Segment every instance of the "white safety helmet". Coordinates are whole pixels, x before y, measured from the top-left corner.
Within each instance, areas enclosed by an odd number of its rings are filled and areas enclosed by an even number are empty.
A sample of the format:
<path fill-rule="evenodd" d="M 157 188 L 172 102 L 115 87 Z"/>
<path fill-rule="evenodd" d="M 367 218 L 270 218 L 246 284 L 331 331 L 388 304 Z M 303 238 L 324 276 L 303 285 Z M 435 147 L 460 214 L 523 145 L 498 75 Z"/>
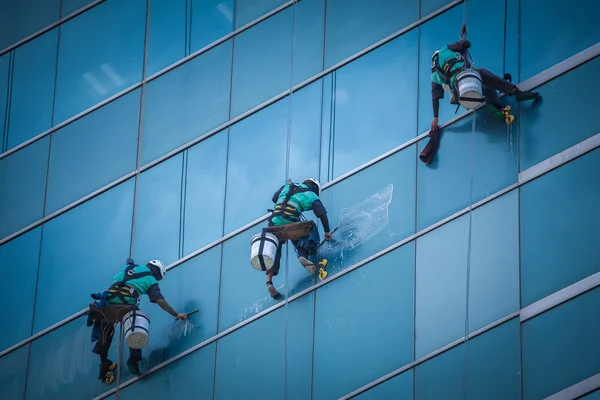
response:
<path fill-rule="evenodd" d="M 438 64 L 439 56 L 439 49 L 432 54 L 431 60 L 431 64 L 432 72 L 435 71 Z"/>
<path fill-rule="evenodd" d="M 150 265 L 156 266 L 160 270 L 161 278 L 165 279 L 164 278 L 165 274 L 166 276 L 166 267 L 162 261 L 158 260 L 152 260 L 147 263 Z"/>
<path fill-rule="evenodd" d="M 314 178 L 306 178 L 303 183 L 307 184 L 308 183 L 313 183 L 317 188 L 317 195 L 320 195 L 321 186 L 318 180 Z"/>

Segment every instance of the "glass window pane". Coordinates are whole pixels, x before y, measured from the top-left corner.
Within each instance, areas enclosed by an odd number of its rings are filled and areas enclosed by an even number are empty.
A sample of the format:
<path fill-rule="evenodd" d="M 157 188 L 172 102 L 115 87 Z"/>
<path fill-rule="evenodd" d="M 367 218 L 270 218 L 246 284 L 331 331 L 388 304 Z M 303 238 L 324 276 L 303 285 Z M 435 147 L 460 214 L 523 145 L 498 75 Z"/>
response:
<path fill-rule="evenodd" d="M 180 251 L 180 234 L 182 198 L 182 181 L 184 154 L 180 154 L 142 173 L 140 177 L 135 229 L 135 258 L 141 260 L 161 259 L 166 265 L 178 260 Z"/>
<path fill-rule="evenodd" d="M 42 29 L 58 20 L 60 12 L 60 0 L 21 0 L 17 1 L 3 0 L 0 3 L 1 14 L 0 12 L 0 50 L 1 50 Z"/>
<path fill-rule="evenodd" d="M 142 166 L 220 125 L 228 120 L 232 42 L 229 41 L 192 60 L 163 76 L 147 84 L 146 99 L 144 114 L 144 130 L 142 140 Z"/>
<path fill-rule="evenodd" d="M 135 400 L 144 398 L 157 399 L 185 398 L 204 399 L 212 399 L 213 392 L 215 357 L 215 351 L 216 345 L 213 343 L 201 349 L 150 375 L 144 377 L 141 381 L 120 390 L 120 397 L 125 400 Z"/>
<path fill-rule="evenodd" d="M 401 399 L 413 399 L 413 370 L 409 370 L 365 392 L 356 397 L 357 400 L 378 400 Z"/>
<path fill-rule="evenodd" d="M 14 61 L 11 94 L 10 116 L 9 116 L 7 149 L 11 149 L 50 128 L 53 122 L 52 112 L 54 99 L 58 29 L 54 29 L 16 49 L 14 53 Z M 40 60 L 45 60 L 41 64 Z"/>
<path fill-rule="evenodd" d="M 81 310 L 91 300 L 90 293 L 105 290 L 116 273 L 115 269 L 123 266 L 129 254 L 133 200 L 133 179 L 130 180 L 45 224 L 43 228 L 43 233 L 34 324 L 34 334 L 55 323 Z"/>
<path fill-rule="evenodd" d="M 234 0 L 191 0 L 191 31 L 189 40 L 190 42 L 190 54 L 210 44 L 233 31 L 234 7 Z"/>
<path fill-rule="evenodd" d="M 460 338 L 465 335 L 466 298 L 468 231 L 468 216 L 463 216 L 417 239 L 416 268 L 416 359 L 424 356 Z"/>
<path fill-rule="evenodd" d="M 416 367 L 415 376 L 415 399 L 420 400 L 460 399 L 465 397 L 465 378 L 464 374 L 465 368 L 465 352 L 464 345 L 460 345 L 449 350 L 435 357 Z"/>
<path fill-rule="evenodd" d="M 417 103 L 413 100 L 417 97 L 417 54 L 418 32 L 415 30 L 374 51 L 339 70 L 334 73 L 333 87 L 328 87 L 324 90 L 332 90 L 334 98 L 333 109 L 334 120 L 332 126 L 329 151 L 323 149 L 323 157 L 333 152 L 329 162 L 333 171 L 333 179 L 416 136 Z"/>
<path fill-rule="evenodd" d="M 319 305 L 336 304 L 336 307 L 319 307 L 316 312 L 314 371 L 314 393 L 317 398 L 338 398 L 357 389 L 394 370 L 413 361 L 414 325 L 414 259 L 415 255 L 414 242 L 411 242 L 319 289 L 317 293 L 317 301 Z M 386 293 L 386 300 L 382 302 L 380 293 Z"/>
<path fill-rule="evenodd" d="M 239 28 L 256 19 L 285 3 L 287 0 L 240 0 L 242 1 L 237 1 L 235 13 L 235 29 Z"/>
<path fill-rule="evenodd" d="M 600 67 L 600 58 L 596 58 L 537 89 L 543 96 L 543 103 L 521 106 L 522 147 L 521 156 L 521 170 L 524 170 L 577 144 L 600 132 L 600 121 L 596 118 L 589 118 L 598 111 L 592 94 L 600 90 L 600 82 L 589 78 L 590 74 L 596 74 Z M 570 97 L 576 97 L 578 101 L 564 101 Z"/>
<path fill-rule="evenodd" d="M 8 400 L 19 399 L 23 399 L 25 394 L 26 379 L 29 353 L 29 346 L 26 345 L 0 358 L 0 387 L 2 387 L 2 397 Z"/>
<path fill-rule="evenodd" d="M 523 355 L 523 390 L 525 399 L 533 399 L 544 398 L 575 384 L 596 374 L 600 371 L 600 346 L 598 346 L 598 333 L 600 329 L 600 315 L 597 311 L 600 303 L 600 289 L 597 288 L 526 322 L 522 325 Z"/>
<path fill-rule="evenodd" d="M 284 355 L 285 337 L 285 309 L 280 309 L 226 336 L 219 341 L 217 347 L 217 366 L 214 399 L 280 399 L 285 398 L 285 359 Z"/>
<path fill-rule="evenodd" d="M 598 390 L 596 391 L 591 393 L 587 395 L 580 398 L 582 400 L 600 400 L 600 390 Z"/>
<path fill-rule="evenodd" d="M 12 62 L 12 53 L 7 53 L 0 57 L 0 133 L 1 131 L 0 138 L 2 141 L 0 143 L 0 154 L 5 150 L 6 141 L 5 130 L 5 125 L 7 109 L 10 74 L 10 66 Z"/>
<path fill-rule="evenodd" d="M 522 264 L 521 287 L 522 305 L 526 306 L 599 271 L 600 248 L 597 244 L 598 228 L 600 221 L 600 185 L 589 183 L 597 181 L 597 171 L 600 160 L 600 150 L 598 149 L 529 183 L 521 188 L 521 260 Z"/>
<path fill-rule="evenodd" d="M 286 341 L 286 361 L 285 365 L 286 371 L 286 394 L 285 398 L 289 400 L 303 400 L 311 398 L 311 394 L 313 371 L 314 321 L 315 313 L 315 301 L 314 294 L 310 293 L 293 302 L 288 304 L 287 310 L 281 311 L 287 314 L 285 329 Z"/>
<path fill-rule="evenodd" d="M 76 11 L 77 11 L 91 3 L 95 0 L 61 0 L 61 17 L 67 16 Z"/>
<path fill-rule="evenodd" d="M 0 247 L 0 263 L 4 275 L 0 283 L 0 303 L 7 305 L 3 311 L 2 318 L 6 321 L 10 321 L 10 329 L 1 329 L 0 334 L 0 351 L 5 349 L 31 336 L 38 267 L 41 229 L 37 228 L 18 237 Z"/>
<path fill-rule="evenodd" d="M 106 1 L 81 15 L 61 25 L 60 44 L 56 82 L 56 103 L 54 113 L 54 123 L 57 124 L 106 99 L 141 80 L 144 47 L 146 12 L 146 0 L 131 0 L 126 2 L 116 1 Z"/>
<path fill-rule="evenodd" d="M 420 16 L 424 17 L 436 11 L 442 7 L 453 1 L 454 0 L 420 0 L 420 9 L 421 7 Z"/>
<path fill-rule="evenodd" d="M 515 190 L 473 211 L 470 262 L 469 309 L 469 331 L 473 332 L 511 313 L 519 310 L 519 232 L 518 191 Z"/>
<path fill-rule="evenodd" d="M 517 400 L 521 398 L 520 334 L 520 326 L 518 317 L 468 341 L 467 362 L 467 399 L 504 400 L 508 399 Z"/>
<path fill-rule="evenodd" d="M 42 218 L 44 209 L 44 193 L 46 185 L 46 176 L 48 155 L 49 137 L 46 137 L 7 157 L 0 160 L 0 222 L 0 238 L 6 237 L 13 233 Z"/>
<path fill-rule="evenodd" d="M 288 101 L 284 99 L 238 123 L 230 128 L 230 135 L 228 161 L 225 219 L 225 234 L 229 233 L 267 213 L 267 209 L 272 208 L 271 198 L 274 192 L 285 183 L 286 152 L 288 131 Z"/>
<path fill-rule="evenodd" d="M 187 17 L 187 0 L 151 0 L 148 46 L 147 77 L 155 73 L 185 57 L 186 53 Z"/>
<path fill-rule="evenodd" d="M 140 101 L 140 90 L 136 90 L 83 117 L 52 134 L 52 138 L 46 206 L 47 215 L 95 191 L 136 169 L 136 158 Z"/>
<path fill-rule="evenodd" d="M 323 67 L 323 54 L 325 23 L 325 0 L 303 0 L 294 4 L 295 10 L 294 33 L 294 50 L 293 80 L 294 84 L 298 84 L 322 71 Z"/>
<path fill-rule="evenodd" d="M 358 52 L 406 26 L 418 19 L 419 2 L 415 0 L 406 1 L 386 0 L 328 0 L 326 14 L 327 18 L 325 68 L 327 68 Z"/>
<path fill-rule="evenodd" d="M 574 5 L 570 3 L 557 0 L 548 1 L 545 7 L 539 7 L 539 3 L 535 0 L 522 0 L 521 5 L 521 79 L 524 80 L 589 47 L 596 44 L 600 41 L 600 27 L 597 22 L 598 3 L 594 0 L 580 0 Z M 544 42 L 539 41 L 539 37 L 544 37 Z M 573 120 L 570 116 L 568 120 Z M 576 103 L 580 103 L 579 99 Z"/>
<path fill-rule="evenodd" d="M 225 192 L 227 147 L 228 135 L 226 130 L 211 137 L 188 150 L 186 169 L 185 204 L 183 224 L 183 255 L 187 255 L 220 238 L 223 233 L 223 227 Z"/>

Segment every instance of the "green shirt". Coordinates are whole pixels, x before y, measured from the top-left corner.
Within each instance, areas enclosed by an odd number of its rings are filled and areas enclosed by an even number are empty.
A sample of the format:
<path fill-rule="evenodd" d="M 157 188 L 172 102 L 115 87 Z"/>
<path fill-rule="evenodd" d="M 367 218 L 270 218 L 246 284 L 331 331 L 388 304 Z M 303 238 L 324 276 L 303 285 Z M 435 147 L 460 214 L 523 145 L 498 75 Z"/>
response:
<path fill-rule="evenodd" d="M 147 275 L 140 278 L 128 280 L 125 284 L 132 287 L 141 295 L 147 294 L 152 302 L 154 302 L 159 299 L 163 298 L 160 292 L 156 278 L 152 275 Z M 150 268 L 144 265 L 134 266 L 133 273 L 151 272 Z M 126 265 L 114 278 L 112 283 L 117 283 L 121 281 L 125 275 Z M 116 297 L 109 300 L 110 303 L 117 304 L 122 304 L 121 300 Z M 126 297 L 126 304 L 135 304 L 137 301 L 133 298 Z"/>
<path fill-rule="evenodd" d="M 320 198 L 312 191 L 308 190 L 300 193 L 296 193 L 291 196 L 287 204 L 294 207 L 299 213 L 312 210 L 313 203 Z M 290 189 L 290 184 L 286 183 L 282 188 L 275 204 L 279 204 L 283 202 Z M 277 216 L 272 219 L 273 225 L 277 226 L 294 222 L 282 216 Z M 296 185 L 306 189 L 310 188 L 305 184 L 296 184 Z"/>

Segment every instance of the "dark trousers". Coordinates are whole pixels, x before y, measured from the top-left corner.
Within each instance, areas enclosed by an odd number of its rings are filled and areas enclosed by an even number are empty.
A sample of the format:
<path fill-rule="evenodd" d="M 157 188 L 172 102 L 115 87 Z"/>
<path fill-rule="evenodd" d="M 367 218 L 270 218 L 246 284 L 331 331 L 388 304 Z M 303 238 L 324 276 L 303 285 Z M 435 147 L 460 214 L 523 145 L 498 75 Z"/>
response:
<path fill-rule="evenodd" d="M 92 351 L 100 356 L 101 362 L 108 360 L 108 355 L 112 342 L 115 331 L 114 324 L 101 321 L 97 321 L 100 325 L 100 329 L 102 333 L 101 337 L 97 340 L 95 345 Z M 130 355 L 129 359 L 134 362 L 139 362 L 142 358 L 142 350 L 129 348 Z"/>
<path fill-rule="evenodd" d="M 495 106 L 500 109 L 503 108 L 499 98 L 498 91 L 507 95 L 511 93 L 515 85 L 483 68 L 477 69 L 482 79 L 482 86 L 486 102 Z"/>
<path fill-rule="evenodd" d="M 280 243 L 277 250 L 273 266 L 271 269 L 273 272 L 273 276 L 277 276 L 280 268 L 280 264 L 282 253 L 283 243 Z M 290 240 L 292 244 L 296 250 L 299 257 L 303 257 L 308 258 L 309 254 L 308 250 L 302 247 L 298 247 L 299 240 Z"/>

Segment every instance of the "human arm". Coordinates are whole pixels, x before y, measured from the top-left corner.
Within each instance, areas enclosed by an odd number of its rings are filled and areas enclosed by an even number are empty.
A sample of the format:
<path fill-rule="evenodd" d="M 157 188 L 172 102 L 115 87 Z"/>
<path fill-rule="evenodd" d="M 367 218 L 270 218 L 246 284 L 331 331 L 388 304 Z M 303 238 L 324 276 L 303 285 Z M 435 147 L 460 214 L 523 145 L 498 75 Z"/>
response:
<path fill-rule="evenodd" d="M 432 80 L 431 87 L 432 102 L 433 112 L 434 117 L 431 124 L 431 130 L 438 125 L 439 107 L 440 99 L 444 97 L 444 91 L 442 85 Z"/>
<path fill-rule="evenodd" d="M 320 200 L 315 200 L 313 203 L 313 211 L 315 215 L 319 218 L 323 226 L 325 233 L 325 239 L 328 240 L 331 238 L 330 227 L 327 215 L 327 212 L 324 206 Z"/>
<path fill-rule="evenodd" d="M 158 304 L 161 308 L 173 316 L 177 319 L 186 320 L 188 315 L 184 313 L 177 313 L 169 304 L 164 298 L 161 292 L 158 284 L 154 284 L 148 289 L 147 294 L 151 302 Z"/>
<path fill-rule="evenodd" d="M 272 202 L 275 203 L 276 203 L 278 198 L 280 194 L 283 189 L 284 186 L 281 186 L 274 194 L 272 198 Z"/>

